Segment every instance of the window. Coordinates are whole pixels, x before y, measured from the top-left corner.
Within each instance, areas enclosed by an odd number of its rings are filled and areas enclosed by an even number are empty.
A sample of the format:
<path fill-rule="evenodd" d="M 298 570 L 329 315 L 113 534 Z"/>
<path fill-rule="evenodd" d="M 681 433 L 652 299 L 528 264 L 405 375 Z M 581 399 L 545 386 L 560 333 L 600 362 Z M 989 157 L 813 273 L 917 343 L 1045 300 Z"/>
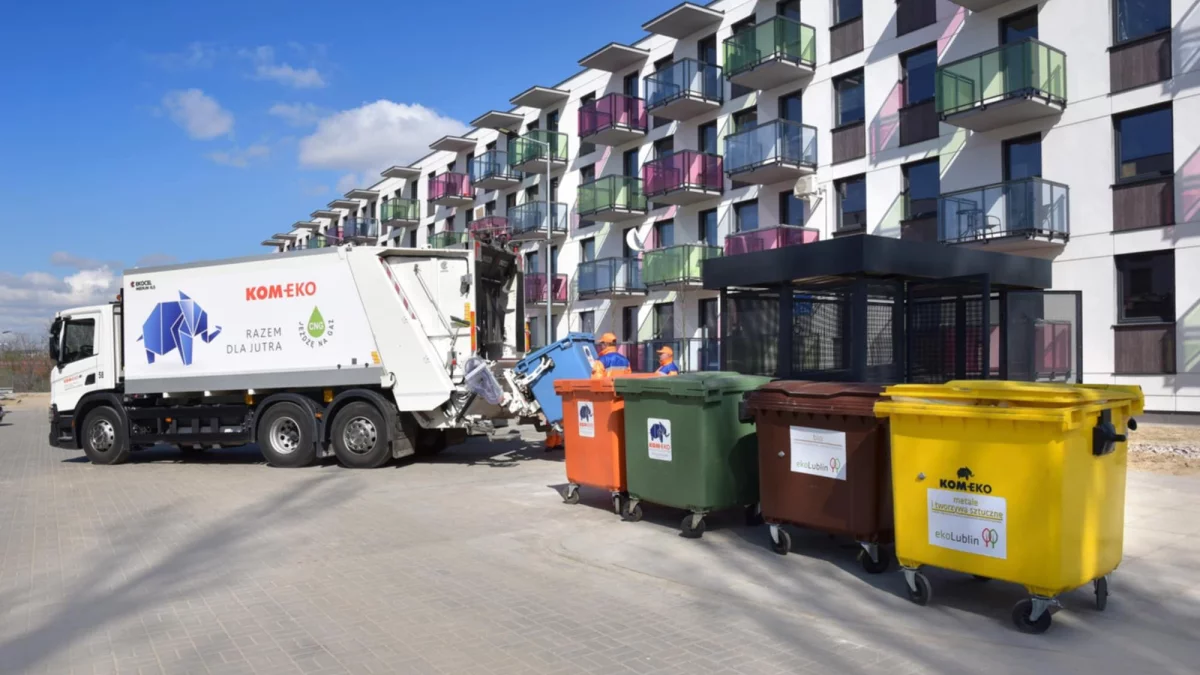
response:
<path fill-rule="evenodd" d="M 629 242 L 629 236 L 631 231 L 638 228 L 634 227 L 622 231 L 622 257 L 626 259 L 636 259 L 639 253 L 631 248 Z"/>
<path fill-rule="evenodd" d="M 776 10 L 776 15 L 794 20 L 799 21 L 801 17 L 800 12 L 800 0 L 783 0 L 777 3 Z"/>
<path fill-rule="evenodd" d="M 807 202 L 794 196 L 794 191 L 789 189 L 780 193 L 779 198 L 780 205 L 779 212 L 779 221 L 781 225 L 790 225 L 803 226 L 807 219 Z"/>
<path fill-rule="evenodd" d="M 537 201 L 539 192 L 539 186 L 536 184 L 526 188 L 524 191 L 525 198 L 524 199 L 524 203 L 528 203 Z"/>
<path fill-rule="evenodd" d="M 669 219 L 654 223 L 655 244 L 653 248 L 666 248 L 674 245 L 674 224 L 673 220 Z"/>
<path fill-rule="evenodd" d="M 436 173 L 432 172 L 427 175 L 427 198 L 431 200 L 427 202 L 427 216 L 432 216 L 436 211 L 436 205 L 432 202 L 433 188 Z"/>
<path fill-rule="evenodd" d="M 580 242 L 580 258 L 581 262 L 590 262 L 595 260 L 595 237 L 591 238 L 585 239 Z"/>
<path fill-rule="evenodd" d="M 732 35 L 734 36 L 755 30 L 755 26 L 756 16 L 752 15 L 744 20 L 736 23 L 732 25 Z M 730 95 L 733 100 L 753 92 L 755 90 L 742 85 L 735 84 L 731 86 Z"/>
<path fill-rule="evenodd" d="M 1002 145 L 1003 153 L 1003 167 L 1004 181 L 1013 181 L 1036 177 L 1041 177 L 1042 167 L 1041 137 L 1037 133 L 1029 136 L 1004 141 Z"/>
<path fill-rule="evenodd" d="M 1036 39 L 1038 35 L 1038 8 L 1036 5 L 1024 11 L 1000 19 L 1000 44 L 1012 44 L 1027 39 Z"/>
<path fill-rule="evenodd" d="M 709 246 L 719 246 L 718 220 L 717 209 L 703 211 L 698 214 L 699 226 L 699 233 L 698 240 Z"/>
<path fill-rule="evenodd" d="M 1172 109 L 1168 107 L 1138 111 L 1115 118 L 1117 157 L 1117 182 L 1125 182 L 1173 174 L 1173 130 Z"/>
<path fill-rule="evenodd" d="M 936 43 L 909 52 L 901 56 L 905 104 L 910 106 L 932 100 L 935 95 L 935 77 L 937 65 L 937 52 Z"/>
<path fill-rule="evenodd" d="M 539 274 L 544 273 L 540 265 L 540 255 L 538 251 L 533 251 L 525 254 L 525 274 Z"/>
<path fill-rule="evenodd" d="M 426 246 L 430 248 L 434 233 L 435 226 L 432 222 L 426 226 Z"/>
<path fill-rule="evenodd" d="M 1149 253 L 1115 256 L 1115 261 L 1118 277 L 1118 323 L 1175 322 L 1175 276 L 1174 251 L 1166 250 Z"/>
<path fill-rule="evenodd" d="M 640 175 L 639 154 L 639 150 L 636 148 L 625 151 L 622 156 L 622 163 L 623 175 L 627 177 L 636 177 Z"/>
<path fill-rule="evenodd" d="M 864 122 L 865 116 L 863 81 L 863 75 L 861 70 L 841 76 L 834 80 L 835 96 L 835 122 L 837 127 Z"/>
<path fill-rule="evenodd" d="M 542 332 L 539 330 L 537 317 L 528 317 L 527 322 L 529 334 L 529 349 L 534 349 L 540 347 L 543 340 Z"/>
<path fill-rule="evenodd" d="M 698 146 L 700 152 L 712 154 L 718 154 L 718 131 L 717 122 L 715 121 L 698 126 Z"/>
<path fill-rule="evenodd" d="M 753 200 L 734 204 L 735 224 L 737 232 L 744 232 L 758 229 L 758 204 L 757 200 Z"/>
<path fill-rule="evenodd" d="M 668 56 L 654 62 L 654 71 L 656 75 L 660 73 L 671 66 L 674 62 L 673 56 Z M 652 117 L 651 128 L 658 128 L 662 126 L 670 124 L 671 120 L 657 117 Z M 662 92 L 664 84 L 668 84 L 665 80 L 659 83 L 659 91 Z M 661 98 L 665 95 L 659 92 L 658 97 Z M 678 76 L 673 74 L 668 79 Z"/>
<path fill-rule="evenodd" d="M 546 129 L 551 132 L 557 132 L 559 127 L 560 111 L 555 110 L 546 114 Z"/>
<path fill-rule="evenodd" d="M 584 311 L 579 313 L 580 328 L 580 332 L 594 334 L 595 332 L 595 311 Z"/>
<path fill-rule="evenodd" d="M 700 322 L 700 326 L 703 338 L 715 338 L 719 336 L 718 310 L 718 301 L 715 297 L 699 300 L 699 310 L 698 314 Z"/>
<path fill-rule="evenodd" d="M 555 276 L 558 272 L 559 247 L 556 245 L 551 247 L 550 256 L 551 274 Z"/>
<path fill-rule="evenodd" d="M 937 217 L 938 199 L 940 195 L 940 159 L 934 159 L 908 164 L 902 167 L 905 182 L 904 195 L 904 218 L 908 220 Z"/>
<path fill-rule="evenodd" d="M 653 339 L 658 340 L 671 340 L 675 338 L 674 323 L 674 303 L 661 303 L 653 305 Z"/>
<path fill-rule="evenodd" d="M 496 150 L 497 146 L 497 142 L 494 140 L 490 142 L 485 145 L 485 151 L 489 151 L 488 152 Z"/>
<path fill-rule="evenodd" d="M 585 156 L 590 154 L 596 150 L 596 146 L 592 143 L 586 142 L 580 142 L 579 156 Z M 582 108 L 587 106 L 596 100 L 596 93 L 590 93 L 581 97 L 580 102 L 580 107 Z"/>
<path fill-rule="evenodd" d="M 638 338 L 638 306 L 622 307 L 622 312 L 621 341 L 628 343 L 636 342 Z"/>
<path fill-rule="evenodd" d="M 674 151 L 674 136 L 668 136 L 655 141 L 653 145 L 654 149 L 655 159 L 658 159 L 670 154 Z"/>
<path fill-rule="evenodd" d="M 697 44 L 697 59 L 700 63 L 718 65 L 717 50 L 717 43 L 716 34 L 700 39 Z"/>
<path fill-rule="evenodd" d="M 638 72 L 636 71 L 625 76 L 622 89 L 625 96 L 636 98 L 640 97 L 639 82 Z"/>
<path fill-rule="evenodd" d="M 408 247 L 414 249 L 418 248 L 417 239 L 417 228 L 414 227 L 409 233 L 408 242 Z"/>
<path fill-rule="evenodd" d="M 778 100 L 778 118 L 798 123 L 803 123 L 802 96 L 802 92 L 798 91 L 789 94 L 781 95 Z"/>
<path fill-rule="evenodd" d="M 731 118 L 732 124 L 732 133 L 736 133 L 752 129 L 757 126 L 757 113 L 756 108 L 750 108 L 733 113 Z"/>
<path fill-rule="evenodd" d="M 512 210 L 516 205 L 517 193 L 510 193 L 505 196 L 505 202 L 506 214 Z"/>
<path fill-rule="evenodd" d="M 418 200 L 418 181 L 413 180 L 408 184 L 410 195 L 410 199 L 414 200 Z"/>
<path fill-rule="evenodd" d="M 580 183 L 581 185 L 593 182 L 595 179 L 595 165 L 590 165 L 580 169 Z"/>
<path fill-rule="evenodd" d="M 866 181 L 865 176 L 861 175 L 840 180 L 835 183 L 838 205 L 838 217 L 837 228 L 838 232 L 852 231 L 864 229 L 866 224 Z"/>
<path fill-rule="evenodd" d="M 496 210 L 496 204 L 495 200 L 491 200 L 485 204 L 485 215 L 490 217 L 495 215 Z"/>
<path fill-rule="evenodd" d="M 95 319 L 68 319 L 63 328 L 63 341 L 59 365 L 64 365 L 94 356 L 95 338 Z"/>
<path fill-rule="evenodd" d="M 834 12 L 834 25 L 862 17 L 862 0 L 833 0 Z"/>
<path fill-rule="evenodd" d="M 457 218 L 457 214 L 456 214 L 449 217 L 446 222 L 446 231 L 453 232 L 455 228 Z"/>
<path fill-rule="evenodd" d="M 555 177 L 550 179 L 549 188 L 550 193 L 549 196 L 551 202 L 557 202 L 558 196 L 559 178 Z"/>
<path fill-rule="evenodd" d="M 1118 44 L 1171 29 L 1171 0 L 1113 0 L 1114 20 L 1114 43 Z"/>

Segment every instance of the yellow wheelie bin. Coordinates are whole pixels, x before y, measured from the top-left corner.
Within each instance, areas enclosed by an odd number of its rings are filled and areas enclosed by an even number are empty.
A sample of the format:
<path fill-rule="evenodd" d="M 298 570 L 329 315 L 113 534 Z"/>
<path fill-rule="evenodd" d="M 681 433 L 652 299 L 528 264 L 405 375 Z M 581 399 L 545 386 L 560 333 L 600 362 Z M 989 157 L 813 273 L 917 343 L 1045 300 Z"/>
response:
<path fill-rule="evenodd" d="M 1127 457 L 1126 432 L 1137 428 L 1133 416 L 1143 412 L 1141 387 L 982 381 L 953 381 L 943 385 L 899 385 L 888 387 L 875 407 L 876 416 L 889 418 L 895 521 L 895 551 L 904 572 L 910 601 L 925 606 L 933 590 L 919 567 L 929 565 L 1023 585 L 1032 596 L 1013 607 L 1012 620 L 1022 632 L 1041 633 L 1049 628 L 1057 595 L 1092 582 L 1098 610 L 1105 608 L 1109 575 L 1121 562 Z"/>

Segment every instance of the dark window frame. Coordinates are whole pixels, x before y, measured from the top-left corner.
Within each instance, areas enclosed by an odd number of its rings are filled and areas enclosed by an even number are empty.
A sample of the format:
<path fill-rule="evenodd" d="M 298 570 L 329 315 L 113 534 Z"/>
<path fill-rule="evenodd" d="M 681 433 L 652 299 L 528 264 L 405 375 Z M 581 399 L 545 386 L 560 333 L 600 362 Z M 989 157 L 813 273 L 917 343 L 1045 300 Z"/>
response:
<path fill-rule="evenodd" d="M 1175 268 L 1175 249 L 1162 249 L 1160 250 L 1114 256 L 1114 266 L 1116 273 L 1117 296 L 1116 309 L 1116 323 L 1123 326 L 1127 325 L 1170 324 L 1176 323 L 1177 283 Z M 1162 315 L 1148 317 L 1127 318 L 1125 303 L 1127 273 L 1132 270 L 1122 269 L 1122 263 L 1140 263 L 1144 261 L 1149 263 L 1138 268 L 1148 268 L 1151 272 L 1164 266 L 1169 260 L 1170 290 L 1170 316 L 1164 319 Z M 1151 284 L 1155 278 L 1151 273 Z"/>
<path fill-rule="evenodd" d="M 697 146 L 700 152 L 708 153 L 710 151 L 705 148 L 704 135 L 706 130 L 712 130 L 715 138 L 716 147 L 713 149 L 712 154 L 716 154 L 720 147 L 720 135 L 717 121 L 714 120 L 697 126 Z"/>
<path fill-rule="evenodd" d="M 779 208 L 778 215 L 779 225 L 789 225 L 793 226 L 804 227 L 810 215 L 806 201 L 795 197 L 793 190 L 790 189 L 779 192 Z M 794 201 L 802 205 L 802 217 L 799 222 L 792 222 L 791 205 Z"/>
<path fill-rule="evenodd" d="M 1044 140 L 1040 131 L 1025 135 L 1002 140 L 1001 146 L 1002 160 L 1002 177 L 1004 182 L 1011 181 L 1012 169 L 1009 149 L 1014 145 L 1025 143 L 1034 140 L 1038 141 L 1039 149 Z M 1039 158 L 1039 169 L 1037 178 L 1041 177 L 1042 162 Z"/>
<path fill-rule="evenodd" d="M 596 251 L 596 236 L 588 237 L 579 240 L 580 250 L 580 263 L 595 261 Z M 591 254 L 589 258 L 588 254 L 588 248 L 589 244 L 591 248 Z"/>
<path fill-rule="evenodd" d="M 832 78 L 834 114 L 834 125 L 831 131 L 835 131 L 857 125 L 865 124 L 866 113 L 865 90 L 865 69 L 859 68 Z M 858 86 L 862 93 L 863 102 L 862 109 L 862 119 L 849 122 L 841 122 L 842 108 L 841 94 L 839 87 L 840 83 L 857 78 Z"/>
<path fill-rule="evenodd" d="M 1133 37 L 1119 38 L 1118 11 L 1118 4 L 1123 0 L 1113 0 L 1110 4 L 1110 11 L 1111 47 L 1114 48 L 1136 43 L 1171 33 L 1172 29 L 1171 20 L 1171 0 L 1161 0 L 1167 3 L 1168 25 L 1164 28 L 1159 29 Z"/>
<path fill-rule="evenodd" d="M 858 12 L 856 15 L 845 17 L 840 16 L 840 4 L 839 0 L 832 0 L 831 17 L 831 28 L 835 28 L 855 20 L 862 20 L 864 11 L 862 0 L 859 0 L 858 7 Z"/>
<path fill-rule="evenodd" d="M 908 163 L 901 165 L 904 187 L 902 195 L 904 209 L 904 220 L 912 220 L 937 217 L 938 211 L 938 203 L 940 196 L 940 156 Z M 925 198 L 916 201 L 932 201 L 932 211 L 924 210 L 914 214 L 912 204 L 910 171 L 915 168 L 927 165 L 936 165 L 938 178 L 937 193 L 933 198 Z"/>
<path fill-rule="evenodd" d="M 734 216 L 734 224 L 737 233 L 751 231 L 760 229 L 761 220 L 760 219 L 758 198 L 754 198 L 737 202 L 732 204 L 732 208 Z M 755 216 L 755 227 L 751 229 L 746 229 L 742 227 L 742 211 L 753 207 Z"/>
<path fill-rule="evenodd" d="M 63 322 L 61 333 L 61 339 L 60 358 L 56 365 L 63 366 L 96 356 L 95 349 L 96 341 L 97 320 L 94 316 L 90 318 L 69 318 Z M 79 328 L 86 326 L 90 328 L 90 344 L 77 341 L 73 351 L 70 344 L 73 333 L 72 328 Z M 83 353 L 83 347 L 87 347 L 87 352 Z M 84 335 L 80 331 L 79 335 Z"/>
<path fill-rule="evenodd" d="M 777 109 L 777 119 L 789 121 L 799 124 L 803 124 L 803 98 L 804 88 L 781 94 L 778 96 L 776 105 Z M 795 120 L 785 116 L 785 102 L 795 99 L 799 104 L 801 112 L 801 119 Z"/>
<path fill-rule="evenodd" d="M 595 310 L 582 310 L 578 313 L 580 324 L 580 331 L 587 333 L 595 333 Z M 587 322 L 591 324 L 590 329 L 586 326 Z M 590 319 L 590 321 L 585 321 L 585 318 Z"/>
<path fill-rule="evenodd" d="M 1022 9 L 1001 17 L 997 20 L 998 38 L 998 45 L 1003 46 L 1010 44 L 1015 44 L 1015 42 L 1007 42 L 1005 34 L 1006 24 L 1029 15 L 1033 15 L 1039 22 L 1038 28 L 1040 33 L 1040 26 L 1039 5 L 1035 4 L 1027 8 Z"/>
<path fill-rule="evenodd" d="M 837 202 L 837 214 L 836 233 L 866 231 L 867 225 L 866 221 L 867 201 L 866 174 L 858 174 L 853 176 L 849 176 L 835 181 L 834 186 Z M 861 182 L 863 186 L 863 207 L 861 211 L 857 210 L 850 212 L 856 214 L 861 213 L 861 223 L 854 226 L 847 226 L 843 224 L 845 219 L 844 202 L 846 198 L 845 187 L 856 182 Z"/>
<path fill-rule="evenodd" d="M 720 222 L 717 208 L 701 210 L 697 215 L 698 231 L 698 235 L 697 240 L 708 246 L 720 246 Z M 710 214 L 715 218 L 714 237 L 715 241 L 710 241 L 708 237 L 707 225 L 704 218 Z"/>
<path fill-rule="evenodd" d="M 927 43 L 904 52 L 899 55 L 900 70 L 901 76 L 900 80 L 903 93 L 903 100 L 902 107 L 906 108 L 923 104 L 936 99 L 936 89 L 938 58 L 937 41 L 931 43 Z M 929 97 L 916 101 L 909 100 L 909 71 L 907 65 L 908 59 L 918 54 L 932 51 L 934 57 L 933 66 L 933 86 Z"/>
<path fill-rule="evenodd" d="M 1174 164 L 1174 114 L 1172 102 L 1155 105 L 1128 111 L 1112 117 L 1114 138 L 1114 185 L 1126 185 L 1165 179 L 1175 175 Z M 1142 174 L 1126 177 L 1121 177 L 1122 157 L 1122 132 L 1120 128 L 1120 123 L 1125 120 L 1139 115 L 1156 113 L 1165 110 L 1169 111 L 1171 115 L 1171 128 L 1167 131 L 1171 144 L 1169 171 L 1163 171 L 1153 174 Z"/>

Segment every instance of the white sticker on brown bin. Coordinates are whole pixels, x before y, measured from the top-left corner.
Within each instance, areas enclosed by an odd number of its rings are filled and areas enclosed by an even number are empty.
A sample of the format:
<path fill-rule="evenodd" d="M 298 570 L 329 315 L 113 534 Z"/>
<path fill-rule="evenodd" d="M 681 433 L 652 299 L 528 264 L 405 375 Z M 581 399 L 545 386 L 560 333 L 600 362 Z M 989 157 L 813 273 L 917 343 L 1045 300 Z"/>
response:
<path fill-rule="evenodd" d="M 846 437 L 844 432 L 794 426 L 790 426 L 791 471 L 839 480 L 847 481 L 846 452 Z"/>

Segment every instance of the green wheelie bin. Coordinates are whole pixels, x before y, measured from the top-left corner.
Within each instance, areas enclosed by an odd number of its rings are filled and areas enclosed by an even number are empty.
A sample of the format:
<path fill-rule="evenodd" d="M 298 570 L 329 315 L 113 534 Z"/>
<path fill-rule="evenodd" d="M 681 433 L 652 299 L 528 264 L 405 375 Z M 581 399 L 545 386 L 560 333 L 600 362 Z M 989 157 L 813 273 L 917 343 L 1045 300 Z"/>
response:
<path fill-rule="evenodd" d="M 701 372 L 646 379 L 619 378 L 613 381 L 617 392 L 625 401 L 626 474 L 629 497 L 623 516 L 634 523 L 642 518 L 641 501 L 689 510 L 680 527 L 684 537 L 699 538 L 705 530 L 705 514 L 735 507 L 746 507 L 748 520 L 756 518 L 759 495 L 757 444 L 754 425 L 739 420 L 739 408 L 744 394 L 768 382 L 771 378 L 726 372 Z"/>

